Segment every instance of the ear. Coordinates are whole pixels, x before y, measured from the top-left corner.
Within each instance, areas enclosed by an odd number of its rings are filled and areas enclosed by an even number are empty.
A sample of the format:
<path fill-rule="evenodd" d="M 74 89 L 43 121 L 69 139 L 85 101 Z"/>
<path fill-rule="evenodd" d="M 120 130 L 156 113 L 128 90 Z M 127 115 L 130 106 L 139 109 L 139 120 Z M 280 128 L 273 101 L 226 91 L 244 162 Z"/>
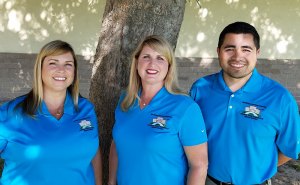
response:
<path fill-rule="evenodd" d="M 257 56 L 261 55 L 260 54 L 260 50 L 259 48 L 256 52 Z"/>
<path fill-rule="evenodd" d="M 217 53 L 219 56 L 220 49 L 221 48 L 217 47 Z"/>

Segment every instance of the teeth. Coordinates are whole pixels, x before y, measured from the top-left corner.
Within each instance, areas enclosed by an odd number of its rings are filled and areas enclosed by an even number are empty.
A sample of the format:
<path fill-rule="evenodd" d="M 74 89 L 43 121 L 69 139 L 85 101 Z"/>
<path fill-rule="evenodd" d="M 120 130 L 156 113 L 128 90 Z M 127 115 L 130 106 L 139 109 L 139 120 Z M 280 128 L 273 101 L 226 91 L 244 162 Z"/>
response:
<path fill-rule="evenodd" d="M 149 69 L 145 71 L 150 74 L 155 74 L 159 72 L 157 70 Z"/>
<path fill-rule="evenodd" d="M 236 63 L 232 64 L 231 65 L 231 66 L 239 68 L 239 67 L 243 67 L 245 65 L 241 64 Z"/>
<path fill-rule="evenodd" d="M 62 81 L 66 80 L 66 78 L 64 77 L 54 77 L 55 80 Z"/>

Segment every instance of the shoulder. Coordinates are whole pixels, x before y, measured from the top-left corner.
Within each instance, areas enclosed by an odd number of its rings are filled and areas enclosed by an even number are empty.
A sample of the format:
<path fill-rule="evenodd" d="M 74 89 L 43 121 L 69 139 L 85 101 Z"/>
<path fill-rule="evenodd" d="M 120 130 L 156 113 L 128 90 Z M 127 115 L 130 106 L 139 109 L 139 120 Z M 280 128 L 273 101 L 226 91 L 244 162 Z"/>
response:
<path fill-rule="evenodd" d="M 93 103 L 88 99 L 84 97 L 80 96 L 79 95 L 78 102 L 78 106 L 79 110 L 84 109 L 93 109 L 94 107 Z"/>
<path fill-rule="evenodd" d="M 288 106 L 286 105 L 291 105 L 293 106 L 297 104 L 295 99 L 291 92 L 281 84 L 278 82 L 268 77 L 262 75 L 263 80 L 262 81 L 262 85 L 261 89 L 263 89 L 263 92 L 268 94 L 270 98 L 272 98 L 274 102 L 276 101 L 280 105 L 283 107 Z"/>
<path fill-rule="evenodd" d="M 22 102 L 23 102 L 26 97 L 26 95 L 21 95 L 23 96 L 20 96 L 14 99 L 3 103 L 0 107 L 0 120 L 2 121 L 6 119 L 12 112 L 20 110 L 21 108 L 17 110 L 17 105 L 18 105 Z"/>
<path fill-rule="evenodd" d="M 24 101 L 24 100 L 26 97 L 26 95 L 21 95 L 23 96 L 20 96 L 16 98 L 9 101 L 5 102 L 1 105 L 1 110 L 6 109 L 13 109 L 19 104 Z"/>
<path fill-rule="evenodd" d="M 208 90 L 211 89 L 211 88 L 216 80 L 218 80 L 218 75 L 220 75 L 220 73 L 221 72 L 209 75 L 208 75 L 198 79 L 198 80 L 194 82 L 189 92 L 190 96 L 196 101 L 202 96 L 199 94 L 208 93 Z"/>
<path fill-rule="evenodd" d="M 265 89 L 272 92 L 276 95 L 279 96 L 285 96 L 289 97 L 292 96 L 288 89 L 283 86 L 283 85 L 276 81 L 266 76 L 262 75 L 261 75 L 263 79 L 263 82 L 262 89 Z"/>
<path fill-rule="evenodd" d="M 215 74 L 208 75 L 200 78 L 193 83 L 192 88 L 203 87 L 203 86 L 207 86 L 213 83 L 214 81 L 217 77 L 219 73 L 215 73 Z"/>
<path fill-rule="evenodd" d="M 189 107 L 193 107 L 194 106 L 198 107 L 198 105 L 196 103 L 190 96 L 181 94 L 171 94 L 171 96 L 170 100 L 173 101 L 174 104 L 183 111 L 189 109 Z"/>

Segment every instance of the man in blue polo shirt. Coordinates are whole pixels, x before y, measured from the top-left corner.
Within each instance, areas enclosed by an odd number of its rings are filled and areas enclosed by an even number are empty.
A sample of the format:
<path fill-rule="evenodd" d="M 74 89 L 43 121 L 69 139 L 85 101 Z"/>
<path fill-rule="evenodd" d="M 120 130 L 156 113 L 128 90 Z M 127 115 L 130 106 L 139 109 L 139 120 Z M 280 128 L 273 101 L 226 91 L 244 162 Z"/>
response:
<path fill-rule="evenodd" d="M 206 126 L 208 138 L 208 152 L 209 158 L 208 176 L 206 184 L 238 184 L 242 185 L 255 184 L 271 184 L 270 178 L 277 172 L 277 166 L 281 165 L 292 158 L 297 159 L 300 151 L 300 129 L 299 112 L 297 104 L 295 100 L 292 96 L 283 86 L 271 79 L 260 74 L 255 68 L 260 50 L 259 39 L 259 35 L 254 27 L 247 23 L 243 22 L 235 22 L 224 28 L 220 35 L 217 49 L 220 67 L 223 69 L 218 73 L 201 78 L 194 83 L 191 89 L 190 94 L 200 107 L 202 111 Z"/>

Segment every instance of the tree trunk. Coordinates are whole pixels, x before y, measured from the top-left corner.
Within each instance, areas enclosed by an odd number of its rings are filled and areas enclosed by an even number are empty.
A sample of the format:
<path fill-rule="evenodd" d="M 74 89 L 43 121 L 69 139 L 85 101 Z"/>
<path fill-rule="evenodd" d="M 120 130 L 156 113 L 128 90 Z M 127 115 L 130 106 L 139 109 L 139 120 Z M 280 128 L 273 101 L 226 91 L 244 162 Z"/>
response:
<path fill-rule="evenodd" d="M 114 122 L 114 112 L 121 90 L 125 89 L 128 83 L 129 70 L 131 54 L 136 47 L 140 40 L 149 35 L 160 35 L 166 38 L 175 49 L 185 9 L 185 0 L 107 0 L 99 39 L 95 57 L 92 72 L 92 77 L 90 89 L 90 100 L 94 103 L 99 123 L 100 144 L 102 152 L 104 181 L 106 184 L 108 175 L 108 160 L 112 129 Z"/>

